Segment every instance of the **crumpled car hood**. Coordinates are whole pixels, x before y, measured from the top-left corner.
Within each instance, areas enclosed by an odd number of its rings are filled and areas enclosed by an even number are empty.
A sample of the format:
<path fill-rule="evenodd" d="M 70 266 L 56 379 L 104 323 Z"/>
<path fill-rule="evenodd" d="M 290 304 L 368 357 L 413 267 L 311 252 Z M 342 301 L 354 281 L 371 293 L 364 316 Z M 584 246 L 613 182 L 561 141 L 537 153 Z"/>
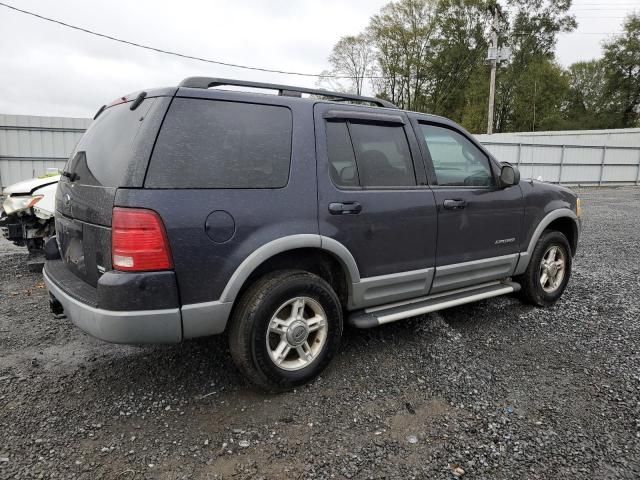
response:
<path fill-rule="evenodd" d="M 60 179 L 60 175 L 53 176 L 48 176 L 40 178 L 36 178 L 19 182 L 11 185 L 7 187 L 3 190 L 3 195 L 18 194 L 31 194 L 34 190 L 43 186 L 58 183 Z"/>

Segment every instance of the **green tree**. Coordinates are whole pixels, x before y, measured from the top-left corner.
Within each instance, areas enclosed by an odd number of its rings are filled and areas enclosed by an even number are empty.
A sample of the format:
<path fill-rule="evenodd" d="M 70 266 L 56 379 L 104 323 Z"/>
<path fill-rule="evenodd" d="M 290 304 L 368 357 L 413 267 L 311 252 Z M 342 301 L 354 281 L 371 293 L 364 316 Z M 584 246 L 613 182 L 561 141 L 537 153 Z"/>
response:
<path fill-rule="evenodd" d="M 589 129 L 608 128 L 615 124 L 615 114 L 611 114 L 611 103 L 605 94 L 606 72 L 606 63 L 601 59 L 584 62 L 578 62 L 570 66 L 567 73 L 569 82 L 565 112 L 565 129 Z"/>
<path fill-rule="evenodd" d="M 547 58 L 537 57 L 527 64 L 514 85 L 512 108 L 509 127 L 509 131 L 526 131 L 557 130 L 564 127 L 564 120 L 563 109 L 569 89 L 569 82 L 568 77 L 561 67 Z"/>
<path fill-rule="evenodd" d="M 509 0 L 507 6 L 511 9 L 503 13 L 503 29 L 500 34 L 501 44 L 510 46 L 513 52 L 511 60 L 498 71 L 494 125 L 494 131 L 498 132 L 527 130 L 539 127 L 543 124 L 556 124 L 555 119 L 548 122 L 541 120 L 550 115 L 555 118 L 560 102 L 554 101 L 566 91 L 565 82 L 554 83 L 553 79 L 560 80 L 558 68 L 554 63 L 554 52 L 558 34 L 575 29 L 577 25 L 574 17 L 567 12 L 571 6 L 571 0 Z M 537 95 L 538 87 L 544 94 L 545 101 L 536 110 L 536 122 L 533 121 L 531 99 Z"/>
<path fill-rule="evenodd" d="M 435 35 L 436 27 L 435 17 L 437 4 L 437 0 L 402 0 L 385 5 L 379 14 L 372 17 L 368 30 L 370 36 L 376 48 L 378 69 L 381 78 L 376 83 L 376 89 L 384 96 L 403 108 L 418 110 L 425 108 L 424 87 L 429 78 L 429 64 L 432 57 L 432 40 Z"/>
<path fill-rule="evenodd" d="M 499 0 L 395 0 L 384 6 L 378 14 L 372 17 L 364 35 L 343 38 L 338 42 L 329 60 L 334 72 L 350 72 L 357 82 L 350 86 L 352 91 L 361 92 L 367 76 L 373 76 L 373 88 L 376 94 L 393 102 L 402 108 L 443 115 L 460 122 L 474 133 L 484 131 L 487 117 L 489 70 L 483 63 L 487 56 L 492 14 Z M 577 108 L 577 101 L 568 101 L 577 90 L 573 89 L 573 77 L 562 70 L 555 61 L 554 52 L 558 33 L 572 31 L 576 26 L 575 18 L 568 13 L 572 0 L 501 0 L 502 5 L 498 31 L 501 45 L 510 47 L 514 55 L 499 67 L 496 89 L 495 132 L 505 131 L 560 128 L 569 121 L 566 117 L 572 106 Z M 344 55 L 347 38 L 363 38 L 373 60 L 371 67 L 354 70 L 353 55 Z M 370 75 L 361 72 L 375 72 Z"/>
<path fill-rule="evenodd" d="M 465 92 L 463 109 L 459 121 L 461 125 L 471 132 L 476 133 L 482 133 L 485 131 L 487 124 L 489 89 L 489 71 L 485 65 L 477 65 L 472 72 Z"/>
<path fill-rule="evenodd" d="M 632 14 L 624 21 L 624 33 L 616 38 L 604 44 L 604 61 L 606 73 L 606 81 L 605 92 L 612 102 L 611 109 L 619 114 L 618 126 L 626 128 L 640 125 L 640 15 Z"/>
<path fill-rule="evenodd" d="M 458 121 L 462 119 L 469 90 L 477 68 L 482 65 L 487 56 L 488 46 L 485 36 L 486 27 L 490 19 L 490 13 L 486 6 L 486 0 L 468 0 L 464 3 L 457 0 L 443 0 L 438 3 L 437 14 L 437 34 L 433 42 L 432 55 L 430 67 L 430 81 L 428 85 L 426 108 L 429 112 L 450 117 Z"/>
<path fill-rule="evenodd" d="M 485 0 L 399 0 L 384 7 L 379 14 L 372 18 L 368 31 L 377 52 L 378 71 L 381 78 L 376 83 L 377 93 L 404 108 L 447 115 L 453 118 L 460 117 L 464 106 L 464 92 L 470 80 L 474 67 L 486 57 L 487 44 L 484 36 L 488 15 Z"/>

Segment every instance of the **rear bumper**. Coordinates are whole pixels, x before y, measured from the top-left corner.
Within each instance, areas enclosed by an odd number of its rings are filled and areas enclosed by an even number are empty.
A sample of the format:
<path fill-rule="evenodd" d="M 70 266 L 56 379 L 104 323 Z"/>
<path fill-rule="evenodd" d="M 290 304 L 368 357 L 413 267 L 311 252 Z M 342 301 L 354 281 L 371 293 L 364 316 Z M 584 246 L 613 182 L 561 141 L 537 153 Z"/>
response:
<path fill-rule="evenodd" d="M 44 266 L 43 275 L 45 283 L 49 291 L 62 305 L 67 316 L 77 327 L 92 336 L 108 342 L 133 344 L 146 343 L 176 343 L 182 341 L 182 322 L 179 308 L 172 308 L 148 310 L 131 310 L 117 311 L 101 309 L 83 302 L 66 292 L 56 281 Z"/>

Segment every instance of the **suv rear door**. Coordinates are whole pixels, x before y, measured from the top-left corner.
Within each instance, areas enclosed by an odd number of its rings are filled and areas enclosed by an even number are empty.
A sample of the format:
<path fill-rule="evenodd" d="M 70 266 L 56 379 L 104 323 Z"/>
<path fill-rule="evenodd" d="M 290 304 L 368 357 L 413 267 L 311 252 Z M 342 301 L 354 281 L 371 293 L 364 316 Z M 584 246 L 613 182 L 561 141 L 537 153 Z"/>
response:
<path fill-rule="evenodd" d="M 415 137 L 405 114 L 400 111 L 322 103 L 317 103 L 314 108 L 317 158 L 319 224 L 320 234 L 335 240 L 347 248 L 356 261 L 362 279 L 354 285 L 350 306 L 354 308 L 378 304 L 427 294 L 433 274 L 436 242 L 436 208 L 433 194 L 426 185 L 426 176 Z"/>
<path fill-rule="evenodd" d="M 507 277 L 512 274 L 518 259 L 518 253 L 524 211 L 522 192 L 518 185 L 504 188 L 498 187 L 499 167 L 482 148 L 465 132 L 452 122 L 442 121 L 435 118 L 411 114 L 412 122 L 425 159 L 425 163 L 436 201 L 438 213 L 438 233 L 436 259 L 436 272 L 431 292 L 434 293 Z"/>
<path fill-rule="evenodd" d="M 148 161 L 158 129 L 175 89 L 165 89 L 149 95 L 132 111 L 130 107 L 136 96 L 126 97 L 104 109 L 90 126 L 73 151 L 63 171 L 56 196 L 56 235 L 62 259 L 76 276 L 95 287 L 101 274 L 111 269 L 111 219 L 116 191 L 119 187 L 141 187 Z"/>

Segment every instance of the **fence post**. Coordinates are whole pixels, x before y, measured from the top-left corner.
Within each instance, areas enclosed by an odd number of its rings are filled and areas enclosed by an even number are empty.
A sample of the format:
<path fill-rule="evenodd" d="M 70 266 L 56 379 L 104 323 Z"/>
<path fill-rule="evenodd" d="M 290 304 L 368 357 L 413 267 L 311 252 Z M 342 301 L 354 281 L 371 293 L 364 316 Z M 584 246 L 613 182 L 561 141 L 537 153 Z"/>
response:
<path fill-rule="evenodd" d="M 559 169 L 558 185 L 562 183 L 562 174 L 564 161 L 565 153 L 565 146 L 564 144 L 562 145 L 560 162 Z"/>
<path fill-rule="evenodd" d="M 517 167 L 520 168 L 521 158 L 521 143 L 518 143 L 518 148 L 517 163 Z"/>
<path fill-rule="evenodd" d="M 605 164 L 607 145 L 603 146 L 601 163 L 600 166 L 600 172 L 598 184 L 600 187 L 602 184 L 603 175 Z"/>
<path fill-rule="evenodd" d="M 639 150 L 638 166 L 637 170 L 636 185 L 640 185 L 640 148 Z"/>

